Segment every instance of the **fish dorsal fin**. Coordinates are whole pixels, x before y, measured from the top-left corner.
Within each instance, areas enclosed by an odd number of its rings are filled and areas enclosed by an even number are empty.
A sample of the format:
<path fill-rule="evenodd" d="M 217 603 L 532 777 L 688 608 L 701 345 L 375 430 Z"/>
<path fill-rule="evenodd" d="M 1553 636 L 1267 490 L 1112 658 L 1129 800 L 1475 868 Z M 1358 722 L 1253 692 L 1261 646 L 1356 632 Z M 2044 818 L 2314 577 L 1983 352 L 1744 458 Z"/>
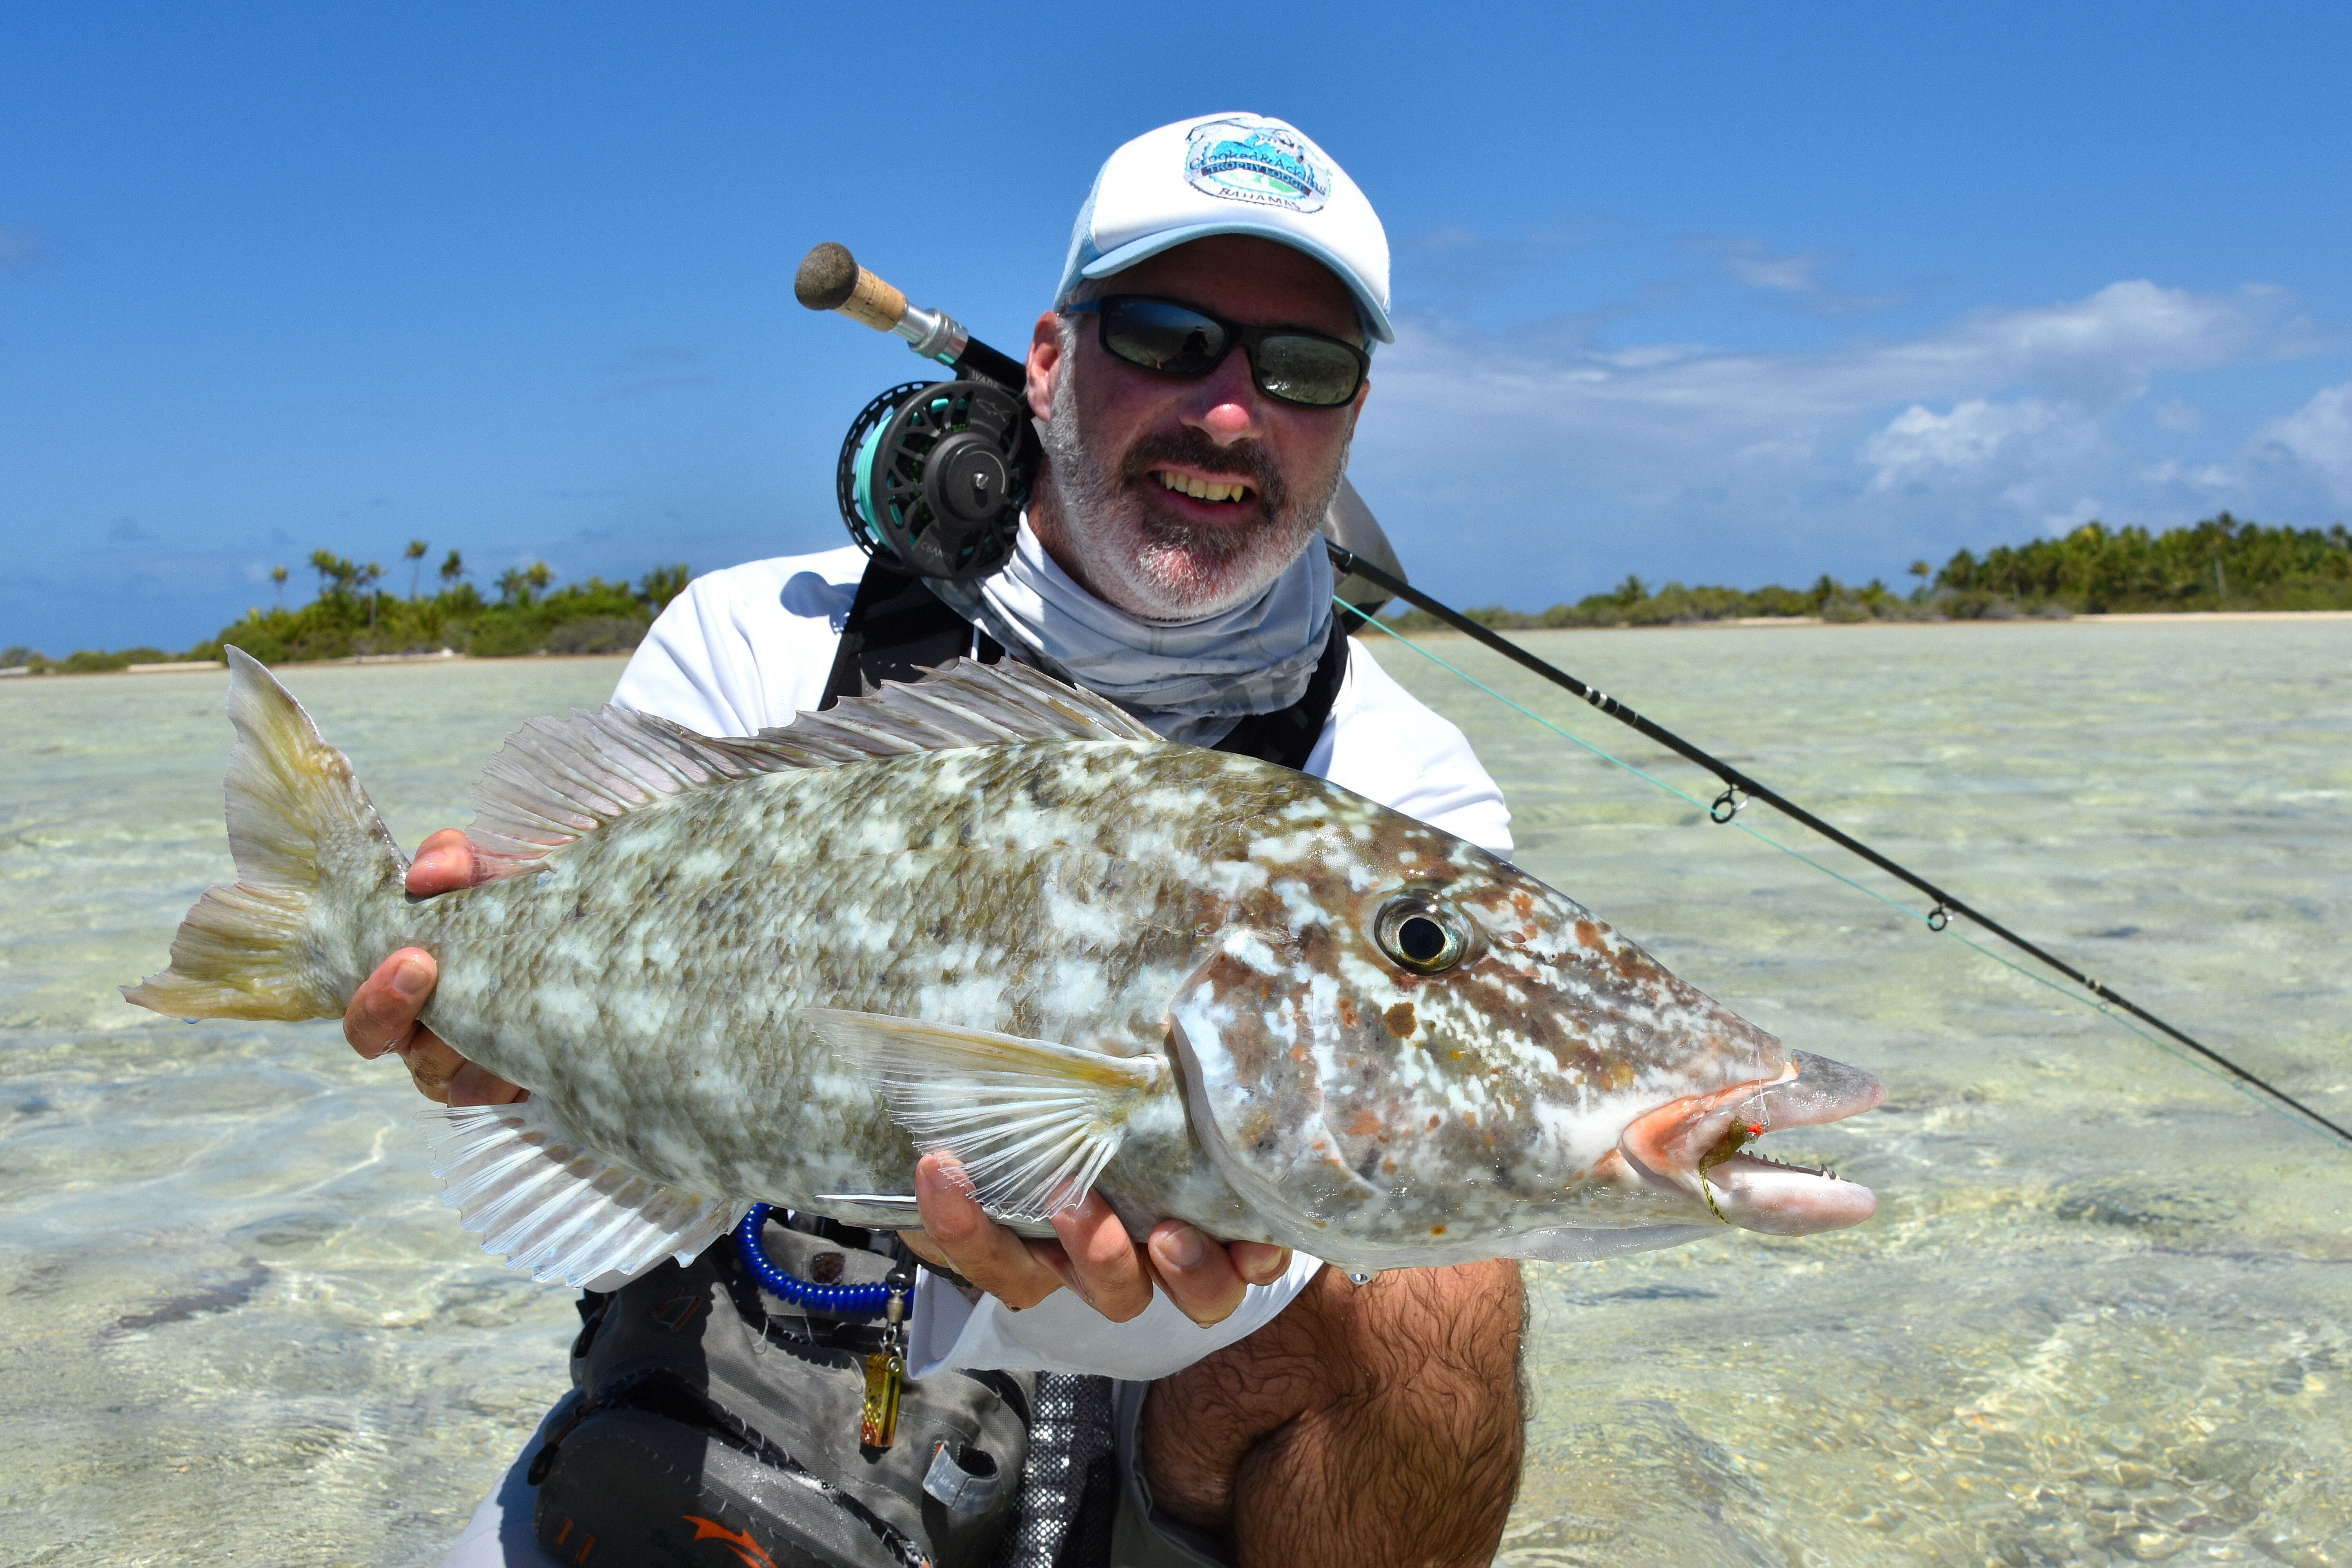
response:
<path fill-rule="evenodd" d="M 633 810 L 720 780 L 805 765 L 756 741 L 708 738 L 668 721 L 614 703 L 597 710 L 534 719 L 514 732 L 475 785 L 476 816 L 467 830 L 481 873 L 491 878 L 511 875 Z"/>
<path fill-rule="evenodd" d="M 609 1290 L 669 1256 L 686 1263 L 732 1226 L 747 1203 L 687 1194 L 623 1170 L 575 1139 L 538 1098 L 509 1105 L 435 1108 L 421 1114 L 441 1127 L 432 1141 L 432 1169 L 446 1181 L 444 1202 L 459 1212 L 461 1227 L 482 1237 L 484 1248 L 539 1279 Z"/>
<path fill-rule="evenodd" d="M 477 816 L 467 830 L 481 871 L 489 878 L 510 876 L 636 808 L 721 780 L 793 769 L 830 767 L 912 752 L 1039 740 L 1160 740 L 1160 736 L 1108 700 L 1010 661 L 990 667 L 959 658 L 911 683 L 886 682 L 878 691 L 746 738 L 714 738 L 617 704 L 530 721 L 513 733 L 476 785 Z"/>
<path fill-rule="evenodd" d="M 1156 732 L 1108 700 L 1009 659 L 992 666 L 958 658 L 910 683 L 886 681 L 873 694 L 843 700 L 832 710 L 800 714 L 789 726 L 761 731 L 757 739 L 782 746 L 841 748 L 841 762 L 913 752 L 995 744 L 1018 741 L 1085 740 L 1161 740 Z"/>

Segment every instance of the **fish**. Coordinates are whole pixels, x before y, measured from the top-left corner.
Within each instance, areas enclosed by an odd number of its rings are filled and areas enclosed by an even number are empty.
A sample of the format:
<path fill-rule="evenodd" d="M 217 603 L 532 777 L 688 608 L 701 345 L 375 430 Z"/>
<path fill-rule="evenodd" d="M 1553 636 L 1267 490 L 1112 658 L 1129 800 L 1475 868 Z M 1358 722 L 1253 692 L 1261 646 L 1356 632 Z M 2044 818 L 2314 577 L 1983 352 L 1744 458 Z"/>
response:
<path fill-rule="evenodd" d="M 440 976 L 421 1020 L 467 1057 L 530 1091 L 514 1105 L 431 1109 L 433 1164 L 464 1229 L 534 1278 L 603 1288 L 709 1245 L 755 1200 L 869 1226 L 917 1227 L 912 1167 L 940 1150 L 992 1215 L 1026 1236 L 1096 1192 L 1136 1235 L 1171 1216 L 1221 1239 L 1276 1242 L 1360 1273 L 1505 1257 L 1573 1260 L 1675 1244 L 1728 1228 L 1795 1236 L 1859 1224 L 1875 1210 L 1870 1188 L 1750 1150 L 1767 1131 L 1833 1121 L 1879 1103 L 1874 1077 L 1784 1045 L 1682 980 L 1581 905 L 1493 853 L 1326 781 L 1258 760 L 1166 742 L 1111 702 L 1017 664 L 961 661 L 747 738 L 711 738 L 620 705 L 526 722 L 479 779 L 470 837 L 488 881 L 426 899 L 405 893 L 406 861 L 344 758 L 261 663 L 231 647 L 226 823 L 237 880 L 205 891 L 177 930 L 168 968 L 122 991 L 128 1001 L 176 1018 L 335 1018 L 383 957 L 407 945 L 433 953 Z"/>

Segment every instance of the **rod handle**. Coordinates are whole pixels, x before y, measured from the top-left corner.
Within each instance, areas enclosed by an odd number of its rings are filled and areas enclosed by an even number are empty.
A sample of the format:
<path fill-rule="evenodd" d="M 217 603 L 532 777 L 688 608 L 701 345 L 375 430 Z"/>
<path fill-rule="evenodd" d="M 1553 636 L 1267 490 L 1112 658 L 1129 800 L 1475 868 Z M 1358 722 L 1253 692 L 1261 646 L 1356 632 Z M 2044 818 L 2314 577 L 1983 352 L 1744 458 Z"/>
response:
<path fill-rule="evenodd" d="M 847 247 L 834 242 L 824 242 L 812 248 L 801 263 L 794 279 L 794 296 L 804 307 L 815 310 L 835 310 L 881 331 L 893 331 L 906 313 L 908 301 L 903 292 L 856 263 Z"/>

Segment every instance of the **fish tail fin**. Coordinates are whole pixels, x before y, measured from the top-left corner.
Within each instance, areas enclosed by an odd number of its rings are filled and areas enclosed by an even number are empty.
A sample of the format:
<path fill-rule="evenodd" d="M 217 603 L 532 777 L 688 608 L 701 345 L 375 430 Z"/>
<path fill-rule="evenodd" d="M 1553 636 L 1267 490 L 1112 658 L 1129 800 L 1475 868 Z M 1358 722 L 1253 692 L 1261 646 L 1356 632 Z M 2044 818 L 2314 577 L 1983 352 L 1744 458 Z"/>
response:
<path fill-rule="evenodd" d="M 293 1020 L 340 1016 L 362 974 L 342 974 L 330 953 L 348 944 L 322 940 L 321 916 L 355 906 L 374 894 L 400 892 L 407 863 L 341 754 L 327 745 L 305 710 L 259 662 L 235 647 L 225 649 L 231 673 L 226 709 L 238 734 L 226 782 L 227 829 L 239 879 L 207 890 L 184 919 L 173 943 L 170 968 L 121 991 L 129 1002 L 173 1016 Z"/>

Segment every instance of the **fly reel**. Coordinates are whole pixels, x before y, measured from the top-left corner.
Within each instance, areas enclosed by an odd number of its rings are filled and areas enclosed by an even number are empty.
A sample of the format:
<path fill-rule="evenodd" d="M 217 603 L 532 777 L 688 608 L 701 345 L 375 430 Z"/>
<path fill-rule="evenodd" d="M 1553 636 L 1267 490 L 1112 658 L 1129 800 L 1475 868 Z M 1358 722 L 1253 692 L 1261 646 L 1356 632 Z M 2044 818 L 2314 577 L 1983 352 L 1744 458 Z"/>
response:
<path fill-rule="evenodd" d="M 989 380 L 963 379 L 896 385 L 869 402 L 854 421 L 844 441 L 836 467 L 836 493 L 848 531 L 869 556 L 887 559 L 920 576 L 967 582 L 999 571 L 1011 556 L 1021 511 L 1038 468 L 1042 451 L 1022 395 Z"/>

